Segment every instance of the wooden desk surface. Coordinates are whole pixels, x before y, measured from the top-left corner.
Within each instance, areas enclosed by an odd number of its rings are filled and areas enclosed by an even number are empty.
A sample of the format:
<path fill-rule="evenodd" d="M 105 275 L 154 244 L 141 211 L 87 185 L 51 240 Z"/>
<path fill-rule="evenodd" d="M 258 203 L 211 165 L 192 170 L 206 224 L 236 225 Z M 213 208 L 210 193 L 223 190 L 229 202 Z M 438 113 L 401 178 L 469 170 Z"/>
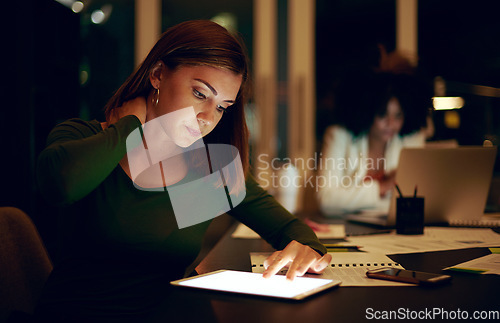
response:
<path fill-rule="evenodd" d="M 302 301 L 286 301 L 265 298 L 186 289 L 175 287 L 169 293 L 168 300 L 156 314 L 153 321 L 212 322 L 341 322 L 353 322 L 374 321 L 376 316 L 388 315 L 390 310 L 400 318 L 432 317 L 441 319 L 445 310 L 448 316 L 467 315 L 471 319 L 473 314 L 491 315 L 496 313 L 476 312 L 474 311 L 495 311 L 498 316 L 500 311 L 500 277 L 496 275 L 478 275 L 452 272 L 453 280 L 451 284 L 432 288 L 412 287 L 341 287 L 332 289 Z M 264 241 L 259 239 L 249 240 L 231 238 L 231 229 L 219 242 L 197 268 L 199 274 L 221 269 L 251 271 L 249 252 L 274 250 Z M 406 268 L 422 271 L 440 272 L 441 268 L 476 258 L 491 253 L 485 248 L 473 248 L 469 249 L 412 254 L 390 255 L 392 259 L 400 263 Z"/>

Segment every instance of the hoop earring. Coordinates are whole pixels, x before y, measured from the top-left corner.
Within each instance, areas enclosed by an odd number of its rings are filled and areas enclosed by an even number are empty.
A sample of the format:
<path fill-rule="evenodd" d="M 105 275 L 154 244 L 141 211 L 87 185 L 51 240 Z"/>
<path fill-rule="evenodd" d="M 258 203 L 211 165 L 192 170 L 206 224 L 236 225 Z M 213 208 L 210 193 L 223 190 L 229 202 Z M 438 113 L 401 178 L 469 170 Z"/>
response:
<path fill-rule="evenodd" d="M 159 96 L 160 92 L 159 88 L 157 88 L 153 96 L 152 101 L 155 106 L 158 105 L 159 100 Z"/>

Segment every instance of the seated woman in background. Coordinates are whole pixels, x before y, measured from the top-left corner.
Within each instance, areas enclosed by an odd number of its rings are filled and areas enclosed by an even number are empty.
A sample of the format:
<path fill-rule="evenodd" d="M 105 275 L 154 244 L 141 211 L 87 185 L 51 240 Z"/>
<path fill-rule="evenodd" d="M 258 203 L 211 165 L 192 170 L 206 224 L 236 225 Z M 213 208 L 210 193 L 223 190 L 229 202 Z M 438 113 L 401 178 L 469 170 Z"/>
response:
<path fill-rule="evenodd" d="M 118 90 L 107 104 L 105 122 L 71 119 L 56 126 L 49 135 L 47 148 L 41 153 L 38 163 L 38 184 L 46 199 L 54 204 L 66 207 L 60 228 L 61 240 L 60 256 L 44 289 L 37 311 L 39 316 L 49 322 L 138 322 L 168 295 L 169 282 L 183 277 L 186 270 L 197 256 L 210 220 L 199 221 L 195 224 L 182 226 L 178 221 L 185 214 L 172 206 L 179 199 L 170 192 L 178 192 L 188 184 L 204 182 L 209 176 L 198 160 L 188 159 L 196 156 L 194 146 L 201 147 L 205 158 L 209 150 L 211 162 L 220 157 L 209 149 L 218 145 L 236 147 L 241 160 L 239 174 L 224 174 L 225 181 L 218 186 L 226 186 L 232 201 L 232 182 L 243 183 L 246 194 L 228 213 L 257 232 L 278 250 L 267 261 L 266 278 L 276 274 L 283 266 L 290 265 L 287 277 L 291 279 L 306 272 L 320 272 L 329 264 L 331 257 L 310 228 L 287 211 L 259 186 L 248 170 L 248 134 L 244 112 L 249 83 L 247 57 L 242 43 L 224 28 L 214 22 L 201 20 L 182 23 L 166 31 L 140 66 Z M 186 207 L 196 206 L 204 213 L 217 202 L 209 197 L 210 189 L 196 195 L 187 192 L 179 197 Z M 134 157 L 143 155 L 158 161 L 134 177 Z M 144 137 L 132 140 L 132 151 L 138 150 L 137 154 L 129 154 L 129 139 L 137 128 Z M 198 169 L 204 181 L 190 181 Z M 151 121 L 158 121 L 159 127 L 151 129 Z M 171 156 L 172 162 L 161 156 Z"/>
<path fill-rule="evenodd" d="M 403 74 L 369 73 L 362 75 L 353 75 L 339 85 L 336 97 L 335 114 L 335 124 L 327 128 L 323 140 L 323 145 L 318 168 L 318 198 L 321 211 L 326 215 L 338 215 L 366 209 L 388 210 L 391 193 L 395 185 L 395 174 L 400 152 L 405 147 L 421 147 L 425 145 L 427 120 L 431 103 L 431 94 L 422 83 L 412 76 Z"/>

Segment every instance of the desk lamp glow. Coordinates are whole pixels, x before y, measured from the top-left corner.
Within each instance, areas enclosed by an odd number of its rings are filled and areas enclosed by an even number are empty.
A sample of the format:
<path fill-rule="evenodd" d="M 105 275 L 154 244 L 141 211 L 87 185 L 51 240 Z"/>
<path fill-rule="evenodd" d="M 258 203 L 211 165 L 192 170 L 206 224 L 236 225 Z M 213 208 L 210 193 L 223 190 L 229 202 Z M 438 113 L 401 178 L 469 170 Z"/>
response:
<path fill-rule="evenodd" d="M 438 76 L 434 78 L 434 89 L 433 106 L 435 110 L 453 110 L 451 111 L 445 111 L 445 122 L 448 128 L 458 128 L 460 124 L 460 117 L 457 111 L 452 111 L 454 110 L 462 108 L 464 104 L 463 98 L 459 97 L 446 97 L 446 91 L 447 85 L 452 88 L 454 92 L 471 94 L 483 97 L 500 98 L 500 88 L 497 88 L 489 86 L 470 84 L 457 82 L 446 82 L 442 77 Z M 492 146 L 494 145 L 492 141 L 487 139 L 483 142 L 483 146 Z"/>
<path fill-rule="evenodd" d="M 464 101 L 462 97 L 452 97 L 446 96 L 446 81 L 441 77 L 439 76 L 434 79 L 434 92 L 435 96 L 432 98 L 433 102 L 433 106 L 435 110 L 450 110 L 459 109 L 463 107 Z"/>
<path fill-rule="evenodd" d="M 461 97 L 449 97 L 441 96 L 439 97 L 434 97 L 432 98 L 433 102 L 433 106 L 435 110 L 450 110 L 459 109 L 463 107 L 464 105 L 464 99 Z"/>

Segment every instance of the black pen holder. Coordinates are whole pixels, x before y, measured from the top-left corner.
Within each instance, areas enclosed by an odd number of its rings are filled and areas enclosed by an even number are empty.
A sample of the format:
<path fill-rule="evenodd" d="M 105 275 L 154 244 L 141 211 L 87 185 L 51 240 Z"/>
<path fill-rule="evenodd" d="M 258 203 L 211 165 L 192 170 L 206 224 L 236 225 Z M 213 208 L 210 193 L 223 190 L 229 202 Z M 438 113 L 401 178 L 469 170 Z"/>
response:
<path fill-rule="evenodd" d="M 397 234 L 416 235 L 423 234 L 424 228 L 424 197 L 411 197 L 406 198 L 402 197 L 398 197 L 396 201 L 396 230 Z"/>

